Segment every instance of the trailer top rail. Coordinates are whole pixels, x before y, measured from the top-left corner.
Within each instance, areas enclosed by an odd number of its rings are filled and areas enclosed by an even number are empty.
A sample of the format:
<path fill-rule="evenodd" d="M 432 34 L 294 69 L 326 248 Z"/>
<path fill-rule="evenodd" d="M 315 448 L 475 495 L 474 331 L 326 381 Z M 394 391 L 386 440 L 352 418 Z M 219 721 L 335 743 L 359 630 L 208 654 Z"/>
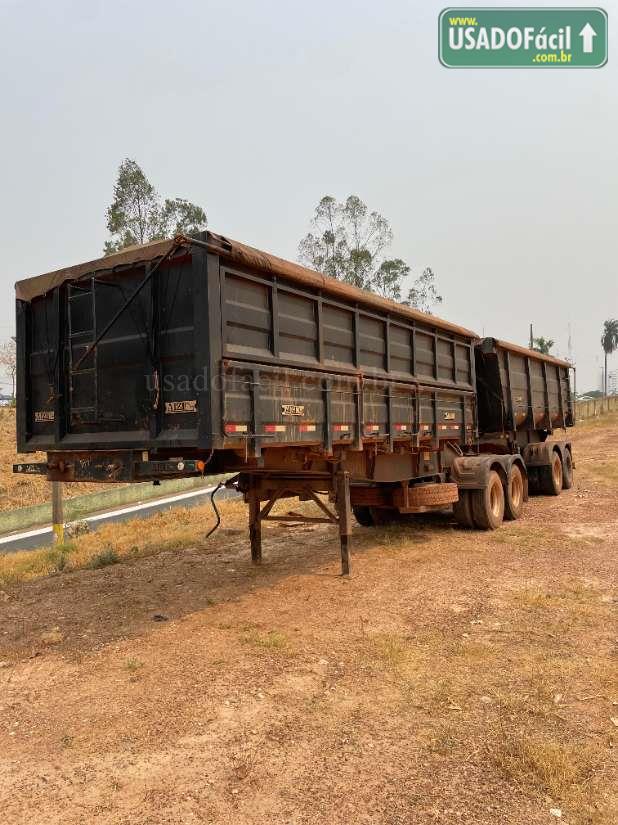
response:
<path fill-rule="evenodd" d="M 558 366 L 568 368 L 572 366 L 570 362 L 542 352 L 509 342 L 491 337 L 487 337 L 480 343 L 481 351 L 491 351 L 495 348 L 499 348 L 514 353 Z"/>
<path fill-rule="evenodd" d="M 75 281 L 94 274 L 140 265 L 159 259 L 167 255 L 177 255 L 187 251 L 193 245 L 204 246 L 211 252 L 233 263 L 275 276 L 281 276 L 334 297 L 390 312 L 429 324 L 433 327 L 449 331 L 469 339 L 480 338 L 475 332 L 435 316 L 379 296 L 292 262 L 214 233 L 207 231 L 194 238 L 179 234 L 171 240 L 159 241 L 132 247 L 117 253 L 73 266 L 18 281 L 15 285 L 17 299 L 28 302 L 69 281 Z"/>

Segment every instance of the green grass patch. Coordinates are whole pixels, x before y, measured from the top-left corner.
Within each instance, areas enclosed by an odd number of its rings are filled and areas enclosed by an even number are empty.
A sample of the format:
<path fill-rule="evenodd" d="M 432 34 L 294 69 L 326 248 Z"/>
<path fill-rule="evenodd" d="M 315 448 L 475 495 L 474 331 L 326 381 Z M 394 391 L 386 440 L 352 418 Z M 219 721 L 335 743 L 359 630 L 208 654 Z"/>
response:
<path fill-rule="evenodd" d="M 118 553 L 113 548 L 108 547 L 90 558 L 86 566 L 89 569 L 98 569 L 118 563 L 120 560 Z"/>
<path fill-rule="evenodd" d="M 286 635 L 278 631 L 274 630 L 266 632 L 262 632 L 255 628 L 247 628 L 243 634 L 242 638 L 242 642 L 247 645 L 258 648 L 275 651 L 283 651 L 288 649 L 288 639 Z"/>

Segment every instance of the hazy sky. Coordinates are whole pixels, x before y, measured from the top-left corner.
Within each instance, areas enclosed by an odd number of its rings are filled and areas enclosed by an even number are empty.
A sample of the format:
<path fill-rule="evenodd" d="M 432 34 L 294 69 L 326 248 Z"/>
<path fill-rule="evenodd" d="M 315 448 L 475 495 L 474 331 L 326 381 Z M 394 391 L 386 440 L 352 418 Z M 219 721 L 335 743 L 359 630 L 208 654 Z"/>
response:
<path fill-rule="evenodd" d="M 214 0 L 129 2 L 93 0 L 44 2 L 0 0 L 2 141 L 2 248 L 0 337 L 13 334 L 13 284 L 16 279 L 98 256 L 106 237 L 105 216 L 119 162 L 127 156 L 137 160 L 163 196 L 183 196 L 205 207 L 212 230 L 293 259 L 317 201 L 326 193 L 342 198 L 354 192 L 391 221 L 396 236 L 391 253 L 408 261 L 417 273 L 428 264 L 435 270 L 445 300 L 438 314 L 482 333 L 526 344 L 530 321 L 538 334 L 556 339 L 556 353 L 566 355 L 570 322 L 580 391 L 598 386 L 602 356 L 599 342 L 603 319 L 618 316 L 617 244 L 618 170 L 618 51 L 614 57 L 617 0 L 603 4 L 609 14 L 609 63 L 599 70 L 454 70 L 441 67 L 437 53 L 437 20 L 445 2 L 359 2 Z"/>

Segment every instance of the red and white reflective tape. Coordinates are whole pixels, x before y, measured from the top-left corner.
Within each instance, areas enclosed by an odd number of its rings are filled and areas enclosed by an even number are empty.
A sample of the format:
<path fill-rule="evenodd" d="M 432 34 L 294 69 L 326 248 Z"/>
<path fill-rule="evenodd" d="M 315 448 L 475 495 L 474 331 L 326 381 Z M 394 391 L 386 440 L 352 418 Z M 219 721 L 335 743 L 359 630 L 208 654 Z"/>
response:
<path fill-rule="evenodd" d="M 315 432 L 316 430 L 316 425 L 314 424 L 308 424 L 304 423 L 306 424 L 300 424 L 298 428 L 300 433 L 301 432 Z"/>
<path fill-rule="evenodd" d="M 225 424 L 224 430 L 226 434 L 245 433 L 249 430 L 246 424 Z"/>
<path fill-rule="evenodd" d="M 264 431 L 268 433 L 277 433 L 286 431 L 286 425 L 278 424 L 264 424 Z"/>
<path fill-rule="evenodd" d="M 395 423 L 394 427 L 396 431 L 404 432 L 408 430 L 409 429 L 409 425 L 404 423 Z"/>
<path fill-rule="evenodd" d="M 380 428 L 381 427 L 377 424 L 365 424 L 364 428 L 365 432 L 379 432 Z"/>
<path fill-rule="evenodd" d="M 347 424 L 334 424 L 332 428 L 334 432 L 349 432 L 350 426 Z"/>
<path fill-rule="evenodd" d="M 423 424 L 422 427 L 422 428 L 424 431 L 428 431 L 431 429 L 431 425 L 427 424 Z"/>

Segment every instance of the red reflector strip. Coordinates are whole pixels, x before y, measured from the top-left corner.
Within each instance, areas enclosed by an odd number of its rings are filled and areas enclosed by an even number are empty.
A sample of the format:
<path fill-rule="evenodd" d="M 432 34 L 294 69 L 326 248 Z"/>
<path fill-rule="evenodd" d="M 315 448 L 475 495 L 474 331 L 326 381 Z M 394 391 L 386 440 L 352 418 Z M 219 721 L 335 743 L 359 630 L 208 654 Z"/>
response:
<path fill-rule="evenodd" d="M 269 433 L 286 432 L 286 426 L 278 424 L 264 424 L 264 431 Z"/>
<path fill-rule="evenodd" d="M 247 425 L 241 424 L 226 424 L 224 428 L 225 433 L 231 433 L 229 434 L 238 433 L 246 433 L 248 428 Z"/>
<path fill-rule="evenodd" d="M 380 427 L 376 424 L 366 424 L 364 428 L 366 433 L 367 432 L 379 432 Z"/>
<path fill-rule="evenodd" d="M 331 428 L 336 432 L 348 432 L 350 428 L 348 424 L 336 424 Z"/>
<path fill-rule="evenodd" d="M 396 431 L 407 431 L 408 429 L 408 425 L 406 424 L 395 424 L 394 426 Z"/>
<path fill-rule="evenodd" d="M 300 424 L 298 428 L 300 432 L 315 432 L 316 430 L 316 425 L 314 424 Z"/>

